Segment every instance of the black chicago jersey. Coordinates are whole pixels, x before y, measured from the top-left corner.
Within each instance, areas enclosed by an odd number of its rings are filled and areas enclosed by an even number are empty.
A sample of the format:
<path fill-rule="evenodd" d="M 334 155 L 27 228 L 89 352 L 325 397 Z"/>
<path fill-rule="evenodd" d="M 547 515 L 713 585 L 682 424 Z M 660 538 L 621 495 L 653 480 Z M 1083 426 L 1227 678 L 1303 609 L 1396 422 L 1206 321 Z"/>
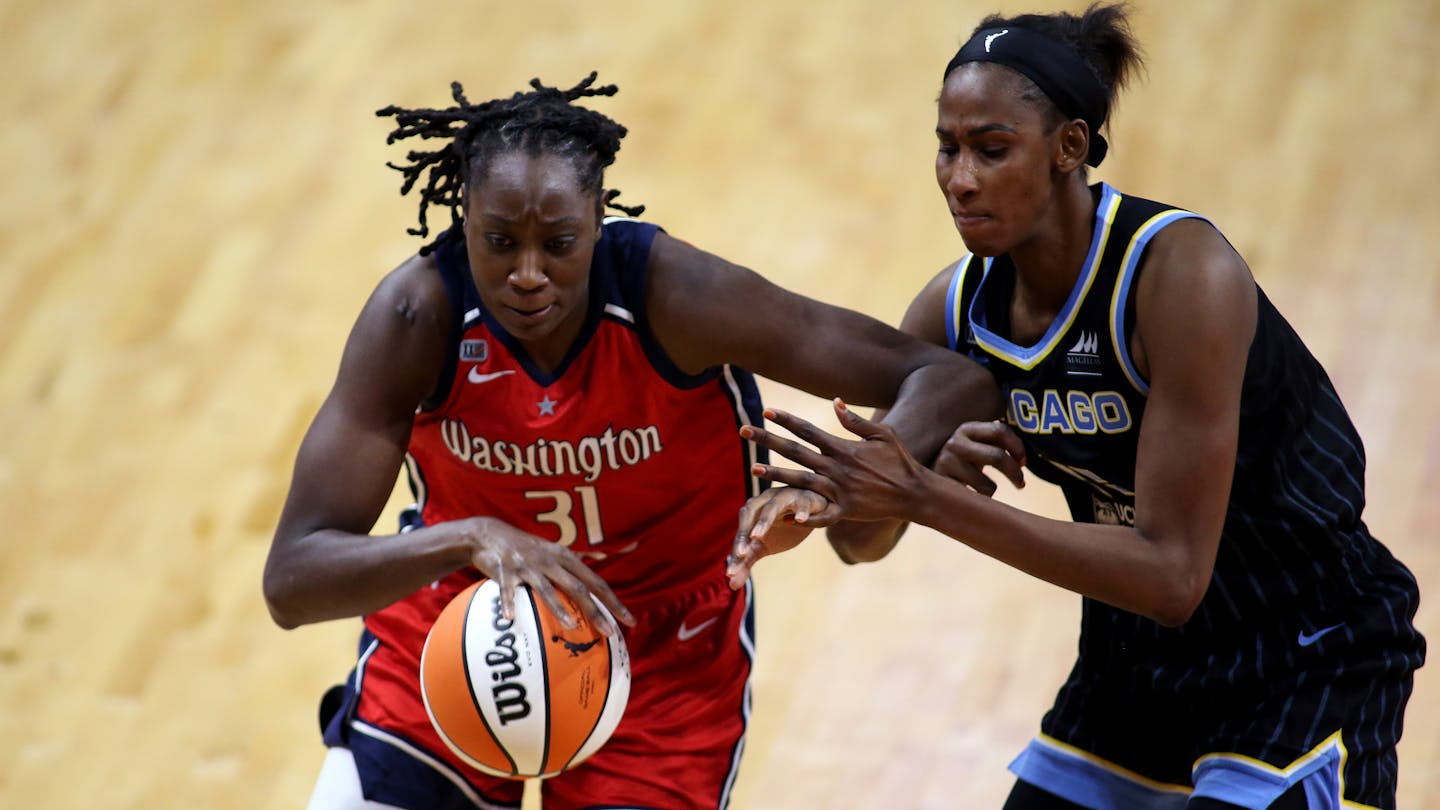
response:
<path fill-rule="evenodd" d="M 1206 767 L 1234 771 L 1239 783 L 1302 762 L 1343 763 L 1347 797 L 1391 807 L 1394 798 L 1368 794 L 1366 783 L 1383 784 L 1394 758 L 1363 756 L 1372 741 L 1399 737 L 1390 714 L 1409 696 L 1409 671 L 1423 663 L 1424 642 L 1410 622 L 1419 600 L 1415 580 L 1362 523 L 1365 451 L 1329 377 L 1262 291 L 1243 384 L 1237 458 L 1230 500 L 1211 584 L 1190 622 L 1176 629 L 1087 598 L 1084 602 L 1079 660 L 1036 740 L 1011 766 L 1025 780 L 1077 796 L 1099 783 L 1121 791 L 1128 807 L 1168 807 Z M 1037 343 L 1022 347 L 1008 339 L 1014 268 L 1008 257 L 965 257 L 955 264 L 946 304 L 949 345 L 991 369 L 1006 396 L 1008 422 L 1023 440 L 1031 472 L 1061 487 L 1075 521 L 1133 526 L 1135 522 L 1135 461 L 1149 387 L 1128 352 L 1136 318 L 1133 293 L 1148 243 L 1165 226 L 1196 214 L 1117 192 L 1099 183 L 1096 221 L 1088 256 L 1068 301 Z M 1369 710 L 1375 698 L 1321 686 L 1363 671 L 1393 682 L 1380 714 Z M 1287 778 L 1307 778 L 1297 765 Z"/>

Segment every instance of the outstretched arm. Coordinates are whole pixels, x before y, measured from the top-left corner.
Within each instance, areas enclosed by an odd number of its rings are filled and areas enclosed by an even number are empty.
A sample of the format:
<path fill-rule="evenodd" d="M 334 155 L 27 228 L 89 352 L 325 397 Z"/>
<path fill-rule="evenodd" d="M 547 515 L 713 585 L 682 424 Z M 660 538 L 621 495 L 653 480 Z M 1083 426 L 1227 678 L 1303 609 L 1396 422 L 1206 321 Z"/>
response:
<path fill-rule="evenodd" d="M 791 293 L 750 271 L 660 233 L 652 247 L 647 309 L 656 337 L 678 367 L 692 373 L 723 363 L 735 364 L 767 378 L 825 397 L 840 396 L 852 402 L 884 409 L 880 416 L 909 451 L 926 461 L 934 457 L 960 421 L 994 418 L 1001 412 L 1000 395 L 989 372 L 945 347 L 943 317 L 944 281 L 932 282 L 940 301 L 913 304 L 901 331 L 868 316 Z M 878 558 L 890 549 L 903 526 L 897 521 L 884 521 L 831 534 L 837 554 L 847 561 Z M 823 515 L 811 515 L 807 526 L 826 526 Z"/>
<path fill-rule="evenodd" d="M 1172 626 L 1186 622 L 1203 597 L 1210 580 L 1225 515 L 1238 440 L 1239 400 L 1248 350 L 1255 331 L 1256 292 L 1249 270 L 1218 233 L 1201 221 L 1181 221 L 1155 238 L 1137 292 L 1137 362 L 1152 384 L 1140 434 L 1136 473 L 1136 524 L 1134 528 L 1055 521 L 992 500 L 918 463 L 886 427 L 867 421 L 837 402 L 836 413 L 843 426 L 862 441 L 844 441 L 792 416 L 776 412 L 773 418 L 810 447 L 761 430 L 753 431 L 757 442 L 808 468 L 799 472 L 766 465 L 760 474 L 774 481 L 808 489 L 830 500 L 845 517 L 860 520 L 894 517 L 920 522 L 1041 579 Z"/>
<path fill-rule="evenodd" d="M 755 273 L 660 232 L 651 249 L 647 310 L 654 334 L 671 359 L 682 370 L 693 374 L 721 364 L 732 364 L 781 383 L 827 398 L 837 395 L 859 405 L 886 408 L 906 444 L 933 455 L 960 420 L 993 416 L 999 405 L 999 394 L 989 373 L 968 359 L 906 334 L 870 316 L 808 298 L 779 287 Z"/>
<path fill-rule="evenodd" d="M 996 397 L 988 410 L 983 403 L 956 411 L 945 408 L 925 413 L 895 410 L 877 410 L 873 420 L 893 427 L 901 437 L 918 433 L 918 427 L 912 422 L 922 419 L 928 420 L 929 431 L 903 444 L 924 465 L 933 465 L 944 443 L 953 440 L 952 430 L 964 421 L 996 419 L 1003 414 L 1003 404 L 996 388 Z M 875 561 L 889 555 L 909 525 L 907 521 L 890 518 L 870 521 L 843 520 L 831 524 L 827 530 L 828 539 L 839 558 L 849 564 Z M 949 351 L 946 332 L 946 299 L 954 268 L 953 263 L 936 275 L 911 302 L 900 326 L 901 331 L 929 344 Z"/>

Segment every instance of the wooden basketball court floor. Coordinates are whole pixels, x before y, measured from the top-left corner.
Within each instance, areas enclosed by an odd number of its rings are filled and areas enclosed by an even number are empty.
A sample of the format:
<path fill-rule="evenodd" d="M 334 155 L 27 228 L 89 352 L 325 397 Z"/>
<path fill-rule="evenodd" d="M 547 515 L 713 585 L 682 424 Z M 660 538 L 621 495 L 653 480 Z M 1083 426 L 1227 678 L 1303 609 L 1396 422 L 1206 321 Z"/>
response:
<path fill-rule="evenodd" d="M 933 108 L 942 66 L 989 3 L 936 1 L 523 3 L 9 0 L 0 5 L 0 156 L 0 518 L 0 808 L 302 808 L 323 753 L 314 722 L 316 697 L 351 666 L 356 620 L 281 632 L 268 621 L 259 574 L 300 436 L 328 388 L 351 320 L 376 279 L 413 250 L 414 200 L 400 198 L 379 106 L 444 104 L 453 78 L 476 100 L 516 91 L 533 76 L 568 84 L 595 68 L 622 93 L 594 105 L 632 129 L 608 181 L 673 233 L 812 295 L 896 322 L 914 291 L 962 249 L 932 182 Z M 1150 57 L 1148 75 L 1118 106 L 1109 159 L 1095 177 L 1211 216 L 1248 259 L 1261 283 L 1326 364 L 1368 445 L 1369 524 L 1417 574 L 1427 597 L 1418 619 L 1431 640 L 1440 639 L 1440 406 L 1440 191 L 1440 7 L 1432 0 L 1154 3 L 1138 4 L 1134 24 Z M 1080 600 L 932 534 L 915 530 L 888 561 L 846 569 L 817 541 L 758 570 L 760 624 L 754 711 L 735 808 L 996 808 L 1011 784 L 1005 764 L 1032 734 L 1072 659 Z M 1440 809 L 1440 674 L 1420 671 L 1401 749 L 1400 807 Z M 821 400 L 767 385 L 771 401 L 833 424 Z M 1057 515 L 1062 501 L 1039 483 L 999 497 Z"/>

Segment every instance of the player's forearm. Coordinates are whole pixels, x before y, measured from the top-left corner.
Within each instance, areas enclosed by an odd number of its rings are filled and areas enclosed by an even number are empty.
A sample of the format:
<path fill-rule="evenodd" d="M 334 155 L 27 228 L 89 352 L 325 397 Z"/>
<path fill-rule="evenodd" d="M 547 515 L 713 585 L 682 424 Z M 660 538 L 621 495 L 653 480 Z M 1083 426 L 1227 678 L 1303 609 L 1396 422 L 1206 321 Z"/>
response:
<path fill-rule="evenodd" d="M 976 493 L 954 480 L 929 471 L 909 517 L 998 560 L 1045 581 L 1172 627 L 1187 621 L 1207 587 L 1214 561 L 1198 559 L 1175 539 L 1165 542 L 1143 536 L 1132 528 L 1055 520 L 1028 513 Z"/>
<path fill-rule="evenodd" d="M 470 562 L 470 545 L 446 524 L 383 537 L 322 529 L 286 542 L 282 553 L 272 554 L 264 574 L 264 594 L 272 617 L 279 626 L 289 629 L 311 623 L 363 615 L 398 601 L 417 589 L 447 575 Z"/>
<path fill-rule="evenodd" d="M 936 349 L 938 359 L 911 372 L 902 383 L 893 406 L 875 418 L 892 428 L 909 453 L 924 465 L 931 464 L 954 431 L 962 422 L 995 419 L 1002 413 L 1002 401 L 998 388 L 989 372 L 971 361 L 948 351 Z"/>
<path fill-rule="evenodd" d="M 924 464 L 931 464 L 958 424 L 974 419 L 993 418 L 1000 410 L 1000 398 L 992 376 L 977 365 L 956 355 L 946 352 L 936 354 L 937 361 L 920 367 L 910 373 L 902 383 L 894 407 L 875 413 L 875 420 L 894 428 L 897 437 L 909 453 Z M 827 538 L 838 557 L 847 564 L 871 562 L 884 558 L 893 550 L 909 524 L 900 520 L 845 521 L 828 528 Z"/>

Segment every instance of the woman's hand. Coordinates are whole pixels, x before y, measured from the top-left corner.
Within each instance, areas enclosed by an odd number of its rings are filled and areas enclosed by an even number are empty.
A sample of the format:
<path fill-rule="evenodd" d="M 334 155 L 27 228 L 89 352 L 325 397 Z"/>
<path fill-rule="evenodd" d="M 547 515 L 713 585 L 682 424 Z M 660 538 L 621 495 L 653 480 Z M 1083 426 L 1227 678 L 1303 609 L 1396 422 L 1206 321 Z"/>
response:
<path fill-rule="evenodd" d="M 990 497 L 996 490 L 996 483 L 983 472 L 983 467 L 990 466 L 997 470 L 1018 488 L 1025 487 L 1023 468 L 1026 462 L 1024 447 L 1018 435 L 1001 420 L 964 422 L 945 443 L 933 467 L 936 472 L 960 482 L 980 494 Z"/>
<path fill-rule="evenodd" d="M 837 398 L 833 405 L 838 419 L 847 430 L 860 437 L 863 441 L 848 441 L 832 435 L 803 419 L 781 411 L 767 410 L 765 416 L 812 445 L 814 449 L 752 426 L 741 428 L 741 435 L 808 469 L 800 470 L 757 464 L 752 469 L 754 474 L 772 481 L 816 493 L 831 503 L 824 514 L 829 523 L 841 519 L 871 521 L 893 518 L 909 520 L 926 475 L 932 475 L 903 446 L 891 427 L 862 418 Z"/>
<path fill-rule="evenodd" d="M 496 518 L 478 517 L 456 521 L 456 528 L 465 533 L 472 546 L 471 564 L 499 584 L 503 616 L 514 619 L 514 593 L 520 584 L 528 585 L 568 630 L 578 625 L 556 591 L 557 587 L 573 600 L 588 620 L 603 634 L 612 635 L 619 631 L 598 608 L 590 597 L 592 592 L 617 619 L 632 627 L 636 621 L 604 580 L 567 548 L 518 529 Z"/>
<path fill-rule="evenodd" d="M 838 516 L 838 511 L 824 497 L 804 489 L 785 487 L 770 489 L 749 500 L 741 509 L 738 529 L 734 541 L 732 553 L 727 560 L 726 572 L 731 588 L 737 590 L 743 586 L 756 562 L 762 557 L 790 550 L 801 543 L 814 529 L 830 525 Z"/>

